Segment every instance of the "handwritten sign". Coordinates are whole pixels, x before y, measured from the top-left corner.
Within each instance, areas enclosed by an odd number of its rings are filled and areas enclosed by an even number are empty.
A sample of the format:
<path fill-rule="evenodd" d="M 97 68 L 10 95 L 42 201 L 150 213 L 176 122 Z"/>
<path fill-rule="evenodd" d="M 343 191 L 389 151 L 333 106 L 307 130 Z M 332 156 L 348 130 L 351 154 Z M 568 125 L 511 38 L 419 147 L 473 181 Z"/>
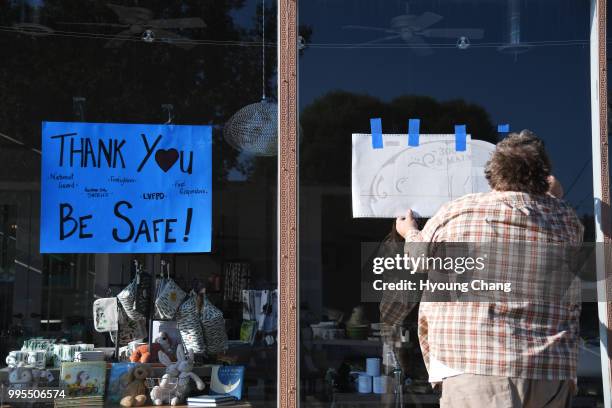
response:
<path fill-rule="evenodd" d="M 466 194 L 489 191 L 488 185 L 484 179 L 484 165 L 495 146 L 486 142 L 474 141 L 466 134 L 466 150 L 457 151 L 455 134 L 441 135 L 420 134 L 418 146 L 408 146 L 408 135 L 390 134 L 382 135 L 383 147 L 379 149 L 372 149 L 370 134 L 352 134 L 352 194 L 354 218 L 394 218 L 405 214 L 406 210 L 410 208 L 420 217 L 431 217 L 443 204 Z"/>
<path fill-rule="evenodd" d="M 210 126 L 42 122 L 42 168 L 40 253 L 116 253 L 209 252 L 211 247 L 212 167 L 212 132 Z"/>

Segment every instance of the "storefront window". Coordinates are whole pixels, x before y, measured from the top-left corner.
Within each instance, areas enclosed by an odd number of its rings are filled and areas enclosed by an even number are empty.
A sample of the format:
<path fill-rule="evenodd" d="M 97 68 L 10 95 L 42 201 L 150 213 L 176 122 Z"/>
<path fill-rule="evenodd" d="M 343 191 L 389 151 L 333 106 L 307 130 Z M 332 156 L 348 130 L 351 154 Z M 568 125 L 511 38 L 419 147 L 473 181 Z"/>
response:
<path fill-rule="evenodd" d="M 393 364 L 387 361 L 381 325 L 380 304 L 364 298 L 362 278 L 363 244 L 382 242 L 392 229 L 397 207 L 381 204 L 387 184 L 407 182 L 391 170 L 368 168 L 379 163 L 373 157 L 356 159 L 356 150 L 360 140 L 372 151 L 397 148 L 396 141 L 387 144 L 387 135 L 397 135 L 402 146 L 417 146 L 431 135 L 447 135 L 452 151 L 463 130 L 468 139 L 496 144 L 510 133 L 528 129 L 543 140 L 552 163 L 552 172 L 564 188 L 563 199 L 573 208 L 584 227 L 584 242 L 595 241 L 593 170 L 591 131 L 591 87 L 589 41 L 591 17 L 590 3 L 571 0 L 559 1 L 389 1 L 368 2 L 319 0 L 299 3 L 300 227 L 300 354 L 301 406 L 317 406 L 324 402 L 339 407 L 393 404 L 398 396 Z M 407 406 L 437 406 L 439 394 L 431 388 L 418 338 L 418 306 L 403 321 L 397 368 L 401 369 L 403 398 Z M 603 399 L 597 302 L 584 302 L 580 318 L 577 402 L 596 407 Z M 444 194 L 424 171 L 419 189 L 401 192 L 407 197 L 430 194 L 433 198 L 420 200 L 421 211 L 427 213 Z M 369 207 L 356 203 L 356 188 L 363 177 L 372 177 L 372 196 L 376 196 Z M 420 229 L 432 215 L 428 214 L 417 219 Z M 389 378 L 360 379 L 370 372 Z"/>
<path fill-rule="evenodd" d="M 91 1 L 84 2 L 14 0 L 0 3 L 0 47 L 5 58 L 0 62 L 0 382 L 5 386 L 18 380 L 9 376 L 21 363 L 50 371 L 53 379 L 35 379 L 38 386 L 68 386 L 70 397 L 103 398 L 107 406 L 117 405 L 128 392 L 120 386 L 120 377 L 131 369 L 129 361 L 146 363 L 140 383 L 146 386 L 147 406 L 153 403 L 150 392 L 165 372 L 164 365 L 194 351 L 194 372 L 204 381 L 191 395 L 241 391 L 244 406 L 277 406 L 277 164 L 276 1 Z M 151 159 L 149 163 L 166 178 L 129 180 L 123 170 L 135 167 L 134 158 L 121 156 L 121 146 L 111 145 L 111 154 L 96 145 L 92 152 L 77 152 L 80 147 L 70 144 L 74 178 L 66 171 L 65 196 L 75 214 L 65 212 L 65 239 L 50 239 L 46 232 L 57 232 L 57 209 L 43 206 L 48 198 L 41 189 L 50 174 L 45 126 L 80 130 L 90 136 L 119 125 L 128 147 L 134 141 L 149 143 Z M 115 160 L 127 161 L 110 175 L 134 183 L 130 189 L 88 178 L 90 184 L 79 186 L 83 161 L 94 160 L 94 171 L 108 161 L 115 146 Z M 144 221 L 133 219 L 132 232 L 125 218 L 102 210 L 92 196 L 109 195 L 122 201 L 121 190 L 143 198 L 130 203 Z M 176 218 L 175 236 L 149 251 L 146 245 L 167 232 L 167 219 L 154 224 L 158 208 L 165 216 L 187 199 L 191 206 L 196 231 L 188 229 L 183 216 Z M 142 300 L 116 303 L 110 326 L 104 327 L 93 305 L 102 299 L 113 299 L 133 283 Z M 189 193 L 179 193 L 177 172 L 191 175 L 192 169 L 207 169 L 210 178 L 205 190 L 192 188 Z M 146 136 L 137 127 L 151 125 L 162 138 L 176 136 L 176 144 L 186 143 L 193 148 L 193 163 L 188 164 L 188 153 L 168 147 L 155 151 L 154 135 Z M 80 207 L 95 217 L 70 227 Z M 86 386 L 70 375 L 85 371 L 95 386 Z M 81 234 L 80 250 L 73 249 L 71 233 Z M 96 186 L 82 202 L 77 192 Z M 67 161 L 69 143 L 80 141 L 64 134 Z M 87 236 L 95 227 L 110 234 Z M 202 235 L 202 245 L 186 246 Z M 187 394 L 177 393 L 177 402 L 185 402 Z M 158 350 L 165 351 L 169 360 L 159 358 Z M 142 319 L 129 311 L 141 312 Z M 206 216 L 209 223 L 198 224 Z M 169 405 L 171 398 L 160 398 Z"/>

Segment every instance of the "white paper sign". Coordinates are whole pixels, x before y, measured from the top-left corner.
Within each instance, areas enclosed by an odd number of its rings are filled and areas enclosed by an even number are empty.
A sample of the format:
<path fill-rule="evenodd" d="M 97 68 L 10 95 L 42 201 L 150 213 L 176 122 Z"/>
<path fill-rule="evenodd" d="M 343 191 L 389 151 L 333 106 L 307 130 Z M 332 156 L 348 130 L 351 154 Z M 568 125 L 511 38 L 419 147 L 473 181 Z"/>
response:
<path fill-rule="evenodd" d="M 480 141 L 472 141 L 470 135 L 467 136 L 466 151 L 455 151 L 455 134 L 428 135 L 420 134 L 418 147 L 408 147 L 408 135 L 388 134 L 383 135 L 383 149 L 372 148 L 372 136 L 368 134 L 352 134 L 352 194 L 354 218 L 393 218 L 403 215 L 409 207 L 420 217 L 431 217 L 444 203 L 474 192 L 487 192 L 489 188 L 484 176 L 484 166 L 495 146 L 489 143 Z"/>

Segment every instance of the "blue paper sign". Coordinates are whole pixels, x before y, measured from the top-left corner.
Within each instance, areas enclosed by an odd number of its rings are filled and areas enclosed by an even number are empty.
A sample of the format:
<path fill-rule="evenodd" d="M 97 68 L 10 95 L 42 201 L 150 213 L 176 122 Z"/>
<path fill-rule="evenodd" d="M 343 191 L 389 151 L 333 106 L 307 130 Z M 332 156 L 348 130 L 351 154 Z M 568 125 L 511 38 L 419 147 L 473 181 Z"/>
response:
<path fill-rule="evenodd" d="M 210 126 L 43 122 L 42 127 L 41 223 L 40 238 L 40 253 L 150 253 L 209 252 L 211 248 L 212 179 L 212 130 Z"/>

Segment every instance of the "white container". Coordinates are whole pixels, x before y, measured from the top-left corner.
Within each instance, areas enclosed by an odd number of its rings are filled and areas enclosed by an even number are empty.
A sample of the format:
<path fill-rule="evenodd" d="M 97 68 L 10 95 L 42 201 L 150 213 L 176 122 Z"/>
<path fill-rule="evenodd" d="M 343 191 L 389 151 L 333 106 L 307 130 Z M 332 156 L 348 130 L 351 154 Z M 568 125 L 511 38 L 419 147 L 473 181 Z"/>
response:
<path fill-rule="evenodd" d="M 338 328 L 336 322 L 324 322 L 317 324 L 312 324 L 311 327 L 313 334 L 313 339 L 318 340 L 331 340 L 342 339 L 345 337 L 345 333 L 344 329 Z"/>
<path fill-rule="evenodd" d="M 373 377 L 373 392 L 376 394 L 385 394 L 388 392 L 389 386 L 389 382 L 390 378 L 387 376 L 376 376 L 378 377 Z"/>

